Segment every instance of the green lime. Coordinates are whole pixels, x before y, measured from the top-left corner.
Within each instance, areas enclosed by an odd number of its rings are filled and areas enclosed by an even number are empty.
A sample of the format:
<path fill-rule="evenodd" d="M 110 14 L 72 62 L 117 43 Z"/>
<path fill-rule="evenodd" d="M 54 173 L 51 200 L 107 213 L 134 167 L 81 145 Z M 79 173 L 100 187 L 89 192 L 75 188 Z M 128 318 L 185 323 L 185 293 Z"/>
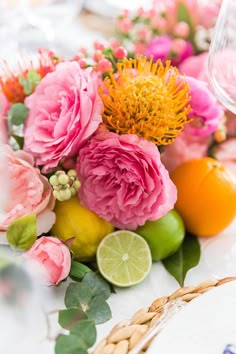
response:
<path fill-rule="evenodd" d="M 121 287 L 128 287 L 141 282 L 148 274 L 151 268 L 152 262 L 150 249 L 146 241 L 140 236 L 133 232 L 125 230 L 121 230 L 108 234 L 101 242 L 97 250 L 97 262 L 99 270 L 105 279 L 114 285 Z"/>
<path fill-rule="evenodd" d="M 172 210 L 161 218 L 155 221 L 147 221 L 144 225 L 139 227 L 135 232 L 144 237 L 148 244 L 151 250 L 153 260 L 158 261 L 167 257 L 171 255 L 177 251 L 182 243 L 185 235 L 185 228 L 182 219 L 176 210 Z"/>

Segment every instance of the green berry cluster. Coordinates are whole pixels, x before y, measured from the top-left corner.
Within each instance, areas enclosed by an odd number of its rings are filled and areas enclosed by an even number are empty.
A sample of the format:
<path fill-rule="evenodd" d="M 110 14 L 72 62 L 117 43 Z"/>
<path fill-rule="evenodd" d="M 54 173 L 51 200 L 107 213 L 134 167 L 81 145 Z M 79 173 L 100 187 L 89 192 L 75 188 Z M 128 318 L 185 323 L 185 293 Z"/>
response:
<path fill-rule="evenodd" d="M 75 196 L 80 186 L 80 183 L 78 179 L 76 171 L 74 169 L 70 169 L 66 174 L 66 172 L 61 170 L 52 175 L 49 180 L 50 183 L 53 188 L 53 194 L 56 199 L 60 201 L 65 201 L 69 200 L 72 196 Z"/>

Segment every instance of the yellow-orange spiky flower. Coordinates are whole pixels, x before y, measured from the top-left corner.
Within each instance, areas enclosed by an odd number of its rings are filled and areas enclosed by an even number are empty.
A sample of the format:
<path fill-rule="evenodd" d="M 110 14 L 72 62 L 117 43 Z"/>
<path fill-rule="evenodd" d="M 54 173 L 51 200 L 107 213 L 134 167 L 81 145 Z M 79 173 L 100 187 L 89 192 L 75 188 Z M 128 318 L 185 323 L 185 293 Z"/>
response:
<path fill-rule="evenodd" d="M 110 73 L 108 77 L 104 81 L 105 88 L 100 87 L 100 94 L 104 104 L 103 121 L 108 130 L 121 134 L 129 133 L 138 135 L 147 139 L 158 145 L 165 145 L 170 144 L 183 129 L 185 124 L 189 122 L 188 115 L 190 108 L 188 104 L 190 99 L 188 83 L 184 80 L 180 80 L 178 69 L 171 66 L 169 60 L 164 67 L 160 60 L 154 63 L 150 59 L 149 61 L 144 57 L 137 59 L 130 59 L 118 64 L 118 70 L 117 74 Z"/>
<path fill-rule="evenodd" d="M 23 87 L 20 83 L 19 78 L 22 77 L 26 79 L 29 71 L 33 70 L 40 75 L 41 79 L 48 73 L 55 70 L 56 65 L 58 61 L 53 52 L 46 49 L 38 49 L 38 56 L 36 60 L 25 56 L 21 58 L 16 66 L 13 71 L 5 60 L 0 65 L 0 92 L 2 91 L 7 98 L 10 103 L 24 102 L 26 95 Z"/>

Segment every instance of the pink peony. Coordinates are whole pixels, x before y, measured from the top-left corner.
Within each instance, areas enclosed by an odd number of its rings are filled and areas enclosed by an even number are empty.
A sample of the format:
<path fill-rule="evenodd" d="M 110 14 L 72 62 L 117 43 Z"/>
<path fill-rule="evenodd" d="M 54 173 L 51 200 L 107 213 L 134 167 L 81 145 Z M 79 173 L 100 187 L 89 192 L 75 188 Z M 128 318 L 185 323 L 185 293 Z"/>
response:
<path fill-rule="evenodd" d="M 230 138 L 217 146 L 215 149 L 214 154 L 215 158 L 217 159 L 223 164 L 227 167 L 236 175 L 236 138 Z"/>
<path fill-rule="evenodd" d="M 71 259 L 70 252 L 67 246 L 58 239 L 54 237 L 40 237 L 34 244 L 29 251 L 24 254 L 25 258 L 32 264 L 32 268 L 36 270 L 40 274 L 41 278 L 40 280 L 45 284 L 50 285 L 55 285 L 67 277 L 70 271 L 71 265 Z"/>
<path fill-rule="evenodd" d="M 222 118 L 225 112 L 217 105 L 217 101 L 215 97 L 204 82 L 195 79 L 191 77 L 186 77 L 190 87 L 190 93 L 191 99 L 189 103 L 192 109 L 189 117 L 193 119 L 191 123 L 186 126 L 186 130 L 190 135 L 201 136 L 206 136 L 216 131 L 220 124 Z"/>
<path fill-rule="evenodd" d="M 165 147 L 165 148 L 161 155 L 161 160 L 169 172 L 171 172 L 180 165 L 185 162 L 189 160 L 202 157 L 207 156 L 208 152 L 208 148 L 212 139 L 208 136 L 194 136 L 190 135 L 186 130 L 187 126 L 186 126 L 183 132 L 177 137 L 173 143 Z"/>
<path fill-rule="evenodd" d="M 10 105 L 7 99 L 4 94 L 0 93 L 0 143 L 6 143 L 8 142 L 8 138 L 7 121 L 7 113 L 10 107 Z"/>
<path fill-rule="evenodd" d="M 156 37 L 150 41 L 145 50 L 145 55 L 150 58 L 152 56 L 154 61 L 160 59 L 164 61 L 168 59 L 171 59 L 173 65 L 179 65 L 184 59 L 193 54 L 193 49 L 191 43 L 182 39 L 175 40 L 171 37 L 167 35 L 162 35 Z"/>
<path fill-rule="evenodd" d="M 101 217 L 109 221 L 115 226 L 119 228 L 136 229 L 138 225 L 142 225 L 148 220 L 155 220 L 163 216 L 173 207 L 176 200 L 176 189 L 169 177 L 168 173 L 160 161 L 160 155 L 156 146 L 152 143 L 135 135 L 129 134 L 125 134 L 120 136 L 114 133 L 99 131 L 89 142 L 86 146 L 82 148 L 79 154 L 77 162 L 77 170 L 81 185 L 79 192 L 80 199 L 88 208 L 96 213 Z"/>
<path fill-rule="evenodd" d="M 37 166 L 43 166 L 43 173 L 55 169 L 62 158 L 67 158 L 75 155 L 83 143 L 94 133 L 102 119 L 101 114 L 102 106 L 102 102 L 98 94 L 98 79 L 96 74 L 89 69 L 82 70 L 77 62 L 65 62 L 58 65 L 55 71 L 46 75 L 40 83 L 33 94 L 26 99 L 26 105 L 30 110 L 25 126 L 24 133 L 25 142 L 24 149 L 29 152 L 35 157 Z"/>
<path fill-rule="evenodd" d="M 37 168 L 33 168 L 33 159 L 31 155 L 21 150 L 15 152 L 7 145 L 0 145 L 0 179 L 2 187 L 1 203 L 0 208 L 0 243 L 5 242 L 5 236 L 7 228 L 14 220 L 25 215 L 35 213 L 37 216 L 37 234 L 38 236 L 49 231 L 55 221 L 55 215 L 52 211 L 54 204 L 54 198 L 52 195 L 52 190 L 46 177 L 42 176 Z"/>

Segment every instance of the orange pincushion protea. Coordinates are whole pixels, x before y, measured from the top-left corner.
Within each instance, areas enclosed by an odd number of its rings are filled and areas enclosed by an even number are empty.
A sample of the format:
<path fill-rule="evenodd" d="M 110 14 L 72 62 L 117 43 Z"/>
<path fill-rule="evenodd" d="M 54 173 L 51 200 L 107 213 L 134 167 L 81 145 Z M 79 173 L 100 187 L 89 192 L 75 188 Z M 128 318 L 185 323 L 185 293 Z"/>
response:
<path fill-rule="evenodd" d="M 160 60 L 155 63 L 149 61 L 144 57 L 137 59 L 131 59 L 118 64 L 118 74 L 110 73 L 108 77 L 104 80 L 105 88 L 100 88 L 100 94 L 104 104 L 103 121 L 108 130 L 121 134 L 129 133 L 138 135 L 147 139 L 158 145 L 166 145 L 171 143 L 179 134 L 183 129 L 185 124 L 189 122 L 188 115 L 190 111 L 190 107 L 188 103 L 190 99 L 188 83 L 184 80 L 180 80 L 179 74 L 177 68 L 171 67 L 170 62 L 166 62 L 165 67 Z"/>
<path fill-rule="evenodd" d="M 28 74 L 30 70 L 33 70 L 40 75 L 40 78 L 42 78 L 48 73 L 55 70 L 55 67 L 58 62 L 58 60 L 53 52 L 46 49 L 38 50 L 38 57 L 35 64 L 32 59 L 27 57 L 23 57 L 17 65 L 16 69 L 13 71 L 9 66 L 6 61 L 0 64 L 0 92 L 2 91 L 7 98 L 10 103 L 24 102 L 26 95 L 23 87 L 20 83 L 19 78 L 22 77 L 26 79 Z"/>

